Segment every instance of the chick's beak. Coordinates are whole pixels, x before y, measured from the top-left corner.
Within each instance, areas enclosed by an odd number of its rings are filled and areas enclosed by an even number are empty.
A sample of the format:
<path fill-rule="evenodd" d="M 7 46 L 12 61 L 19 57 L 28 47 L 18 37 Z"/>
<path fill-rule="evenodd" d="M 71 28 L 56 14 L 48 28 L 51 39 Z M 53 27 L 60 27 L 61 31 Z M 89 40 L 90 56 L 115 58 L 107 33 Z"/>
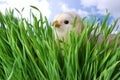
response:
<path fill-rule="evenodd" d="M 61 24 L 57 23 L 55 25 L 56 28 L 60 28 Z"/>
<path fill-rule="evenodd" d="M 57 27 L 55 28 L 60 28 L 61 24 L 56 21 L 57 22 L 53 22 L 52 25 L 53 26 Z"/>

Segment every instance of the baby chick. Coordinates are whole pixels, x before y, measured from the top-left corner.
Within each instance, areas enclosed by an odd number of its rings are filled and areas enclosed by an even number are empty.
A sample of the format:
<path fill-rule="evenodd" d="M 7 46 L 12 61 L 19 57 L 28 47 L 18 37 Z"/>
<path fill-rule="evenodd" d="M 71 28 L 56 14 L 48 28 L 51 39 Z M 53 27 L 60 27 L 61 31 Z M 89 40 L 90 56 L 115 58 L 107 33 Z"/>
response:
<path fill-rule="evenodd" d="M 54 17 L 54 21 L 53 21 L 52 25 L 55 26 L 56 30 L 55 36 L 56 40 L 57 38 L 62 39 L 62 38 L 66 39 L 66 34 L 70 35 L 69 34 L 72 29 L 73 31 L 73 24 L 75 24 L 75 28 L 74 26 L 77 36 L 78 34 L 78 33 L 82 32 L 83 28 L 84 28 L 82 23 L 81 20 L 80 16 L 74 12 L 65 12 L 60 14 L 59 14 Z"/>

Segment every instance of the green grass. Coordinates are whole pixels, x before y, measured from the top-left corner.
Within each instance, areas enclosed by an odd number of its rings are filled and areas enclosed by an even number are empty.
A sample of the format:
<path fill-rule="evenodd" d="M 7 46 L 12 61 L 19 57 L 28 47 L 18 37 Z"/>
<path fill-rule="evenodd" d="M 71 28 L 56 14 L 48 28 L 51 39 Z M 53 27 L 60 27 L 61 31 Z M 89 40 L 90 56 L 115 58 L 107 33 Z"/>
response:
<path fill-rule="evenodd" d="M 33 22 L 28 22 L 25 18 L 19 17 L 21 18 L 16 18 L 13 12 L 17 10 L 6 10 L 6 12 L 4 16 L 0 11 L 0 80 L 116 80 L 120 79 L 120 47 L 117 46 L 118 39 L 115 39 L 115 41 L 109 45 L 107 43 L 107 39 L 108 35 L 112 32 L 116 25 L 118 20 L 117 20 L 109 27 L 108 23 L 108 19 L 110 15 L 109 12 L 106 16 L 106 17 L 98 21 L 96 18 L 94 20 L 90 21 L 86 21 L 86 18 L 83 19 L 84 27 L 85 27 L 83 32 L 77 37 L 74 31 L 71 31 L 70 37 L 70 41 L 69 42 L 59 41 L 60 40 L 55 41 L 54 38 L 54 32 L 49 23 L 47 19 L 43 17 L 41 13 L 40 13 L 40 17 L 36 17 L 31 11 L 30 15 L 32 16 Z M 105 35 L 101 44 L 97 44 L 97 40 L 100 34 Z M 93 33 L 94 37 L 91 41 L 89 38 L 91 33 Z M 40 12 L 37 8 L 33 6 L 32 7 Z M 62 43 L 63 48 L 59 47 Z M 119 34 L 115 36 L 118 38 Z M 61 54 L 64 53 L 64 55 Z M 20 13 L 18 10 L 17 11 Z"/>

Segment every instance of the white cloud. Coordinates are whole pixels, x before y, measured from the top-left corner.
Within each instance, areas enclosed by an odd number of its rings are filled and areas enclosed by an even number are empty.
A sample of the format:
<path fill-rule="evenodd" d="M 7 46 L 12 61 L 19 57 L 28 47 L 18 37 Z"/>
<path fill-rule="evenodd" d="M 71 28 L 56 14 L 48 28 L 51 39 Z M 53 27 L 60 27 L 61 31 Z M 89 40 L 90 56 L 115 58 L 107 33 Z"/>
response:
<path fill-rule="evenodd" d="M 65 12 L 68 11 L 66 12 L 72 11 L 76 12 L 82 17 L 88 16 L 90 14 L 88 12 L 83 10 L 79 9 L 78 10 L 74 8 L 69 8 L 67 4 L 62 4 L 61 9 L 64 13 Z"/>
<path fill-rule="evenodd" d="M 83 6 L 88 8 L 93 6 L 97 8 L 98 10 L 97 14 L 98 13 L 99 13 L 103 14 L 105 11 L 105 9 L 108 9 L 111 14 L 112 15 L 114 15 L 112 16 L 116 18 L 120 17 L 120 3 L 119 5 L 120 1 L 120 0 L 114 0 L 116 1 L 112 0 L 80 0 L 80 1 Z"/>
<path fill-rule="evenodd" d="M 36 6 L 39 10 L 40 8 L 40 10 L 44 16 L 47 16 L 45 17 L 49 18 L 51 14 L 51 12 L 49 8 L 49 4 L 47 0 L 40 0 L 42 1 L 36 0 L 21 0 L 23 1 L 19 0 L 13 0 L 15 1 L 11 0 L 4 0 L 2 2 L 4 1 L 5 3 L 4 4 L 0 4 L 0 12 L 1 10 L 4 14 L 5 9 L 8 8 L 18 8 L 16 9 L 21 10 L 24 6 L 25 9 L 23 13 L 22 12 L 24 18 L 25 17 L 29 17 L 30 7 L 30 5 Z M 33 12 L 37 14 L 37 11 L 35 11 Z"/>
<path fill-rule="evenodd" d="M 80 1 L 84 8 L 88 8 L 95 7 L 99 10 L 98 11 L 94 11 L 94 13 L 98 13 L 103 15 L 104 13 L 105 15 L 105 11 L 107 8 L 110 13 L 112 17 L 113 15 L 113 18 L 117 19 L 115 18 L 120 18 L 120 0 L 80 0 Z M 116 32 L 120 31 L 120 19 L 117 24 L 117 27 L 119 24 L 119 29 L 118 27 L 117 31 L 113 31 L 113 33 Z M 114 22 L 113 20 L 112 23 Z"/>
<path fill-rule="evenodd" d="M 68 8 L 68 5 L 66 4 L 62 4 L 61 9 L 63 12 L 70 11 L 77 11 L 73 8 Z"/>
<path fill-rule="evenodd" d="M 87 7 L 96 6 L 97 4 L 97 0 L 80 0 L 81 4 L 85 7 Z"/>

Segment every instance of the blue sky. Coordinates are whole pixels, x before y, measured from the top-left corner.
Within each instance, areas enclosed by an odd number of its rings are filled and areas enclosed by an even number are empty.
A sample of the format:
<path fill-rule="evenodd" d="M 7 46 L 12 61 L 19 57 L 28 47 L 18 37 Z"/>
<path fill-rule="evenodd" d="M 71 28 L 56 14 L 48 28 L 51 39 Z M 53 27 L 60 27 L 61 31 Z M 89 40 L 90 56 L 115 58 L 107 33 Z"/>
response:
<path fill-rule="evenodd" d="M 106 9 L 108 9 L 111 14 L 111 20 L 113 20 L 117 18 L 120 18 L 120 0 L 13 0 L 15 1 L 11 0 L 0 0 L 0 12 L 1 10 L 4 14 L 5 8 L 16 8 L 20 10 L 24 7 L 25 9 L 23 13 L 22 12 L 23 16 L 24 17 L 28 17 L 30 8 L 30 7 L 28 6 L 33 5 L 39 8 L 43 14 L 45 16 L 50 20 L 48 21 L 52 21 L 53 17 L 57 14 L 63 12 L 70 11 L 74 11 L 80 15 L 82 17 L 88 16 L 91 15 L 96 16 L 100 18 L 100 17 L 105 16 L 106 12 Z M 34 11 L 35 14 L 38 14 L 36 13 L 38 12 Z"/>

